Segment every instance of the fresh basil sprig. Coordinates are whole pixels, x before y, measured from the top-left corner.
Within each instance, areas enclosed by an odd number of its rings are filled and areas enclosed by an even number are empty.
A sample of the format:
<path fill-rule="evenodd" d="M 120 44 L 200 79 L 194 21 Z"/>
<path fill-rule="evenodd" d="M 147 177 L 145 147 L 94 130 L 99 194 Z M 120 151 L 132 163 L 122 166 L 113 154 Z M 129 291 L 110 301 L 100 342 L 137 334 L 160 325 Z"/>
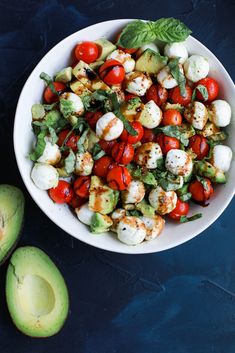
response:
<path fill-rule="evenodd" d="M 196 94 L 197 90 L 200 92 L 205 102 L 206 101 L 207 101 L 209 97 L 207 88 L 203 85 L 200 85 L 196 86 L 193 92 L 192 97 L 192 101 L 195 101 L 196 99 Z"/>
<path fill-rule="evenodd" d="M 56 90 L 53 84 L 53 80 L 52 79 L 49 75 L 44 72 L 43 71 L 40 75 L 40 78 L 45 81 L 46 85 L 49 87 L 52 92 L 58 96 L 59 96 L 59 94 Z"/>
<path fill-rule="evenodd" d="M 186 95 L 186 81 L 185 77 L 180 70 L 179 63 L 179 59 L 181 58 L 175 58 L 168 63 L 168 67 L 170 68 L 170 71 L 173 77 L 177 82 L 179 86 L 180 90 L 180 92 L 181 96 L 185 97 Z"/>
<path fill-rule="evenodd" d="M 193 221 L 202 217 L 202 215 L 203 214 L 199 213 L 197 214 L 196 214 L 190 217 L 185 216 L 181 216 L 180 221 L 181 223 L 185 223 L 188 222 Z"/>

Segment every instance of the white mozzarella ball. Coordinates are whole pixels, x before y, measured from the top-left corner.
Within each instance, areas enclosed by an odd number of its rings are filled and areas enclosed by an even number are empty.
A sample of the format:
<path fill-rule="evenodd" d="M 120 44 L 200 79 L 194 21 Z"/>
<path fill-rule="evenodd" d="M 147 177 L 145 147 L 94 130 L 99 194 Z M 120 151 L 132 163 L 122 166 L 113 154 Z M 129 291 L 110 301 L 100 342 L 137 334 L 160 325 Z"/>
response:
<path fill-rule="evenodd" d="M 31 173 L 31 177 L 34 183 L 39 189 L 44 190 L 48 190 L 57 186 L 58 184 L 59 179 L 59 175 L 56 169 L 52 166 L 48 164 L 42 163 L 35 163 Z"/>
<path fill-rule="evenodd" d="M 111 229 L 113 232 L 117 232 L 117 227 L 122 218 L 124 218 L 126 215 L 126 210 L 122 208 L 118 208 L 113 211 L 111 215 L 111 220 L 112 218 L 113 223 L 111 227 Z"/>
<path fill-rule="evenodd" d="M 212 102 L 209 108 L 209 118 L 216 126 L 220 127 L 224 127 L 230 124 L 231 118 L 231 108 L 229 104 L 224 100 L 216 100 Z"/>
<path fill-rule="evenodd" d="M 155 215 L 155 216 L 151 218 L 152 217 L 141 216 L 140 218 L 144 223 L 146 227 L 147 231 L 147 234 L 145 238 L 147 241 L 153 240 L 159 236 L 162 231 L 164 227 L 165 223 L 164 219 L 159 215 Z"/>
<path fill-rule="evenodd" d="M 148 142 L 141 145 L 141 146 L 137 148 L 135 156 L 135 162 L 139 165 L 145 167 L 149 169 L 153 169 L 157 168 L 157 161 L 162 158 L 162 152 L 160 147 L 158 143 L 152 142 Z"/>
<path fill-rule="evenodd" d="M 128 73 L 134 70 L 135 66 L 135 61 L 131 56 L 130 54 L 126 53 L 123 51 L 119 49 L 115 50 L 107 56 L 107 60 L 110 59 L 116 60 L 120 62 L 123 66 L 126 73 Z"/>
<path fill-rule="evenodd" d="M 170 70 L 169 66 L 166 66 L 158 72 L 157 76 L 157 80 L 161 86 L 167 89 L 170 89 L 175 87 L 179 84 L 178 83 L 172 75 L 170 71 Z M 179 65 L 179 66 L 180 71 L 183 75 L 184 73 L 183 69 L 181 65 Z"/>
<path fill-rule="evenodd" d="M 136 57 L 136 58 L 140 57 L 140 56 L 145 50 L 150 49 L 155 52 L 158 53 L 159 53 L 159 50 L 156 44 L 154 43 L 148 43 L 150 44 L 146 44 L 139 48 L 137 52 L 135 53 Z"/>
<path fill-rule="evenodd" d="M 214 166 L 215 167 L 224 172 L 226 172 L 229 170 L 232 159 L 233 153 L 230 147 L 223 145 L 217 145 L 215 146 L 214 146 L 212 154 L 212 163 Z"/>
<path fill-rule="evenodd" d="M 141 202 L 145 195 L 145 188 L 143 182 L 142 182 L 138 180 L 132 180 L 128 186 L 126 190 L 122 191 L 121 195 L 122 197 L 122 201 L 127 204 L 133 203 L 137 203 Z"/>
<path fill-rule="evenodd" d="M 202 103 L 197 101 L 194 101 L 193 103 L 186 107 L 184 112 L 184 116 L 189 123 L 191 123 L 194 128 L 202 131 L 208 119 L 208 114 L 206 106 Z"/>
<path fill-rule="evenodd" d="M 177 194 L 173 191 L 165 191 L 159 186 L 155 187 L 157 188 L 152 189 L 149 195 L 149 201 L 151 206 L 155 208 L 156 212 L 162 215 L 169 213 L 176 207 L 177 199 Z"/>
<path fill-rule="evenodd" d="M 168 43 L 164 48 L 164 55 L 171 59 L 173 59 L 179 57 L 179 63 L 183 64 L 188 57 L 188 52 L 183 42 L 176 42 L 172 43 Z"/>
<path fill-rule="evenodd" d="M 75 209 L 76 214 L 79 220 L 83 223 L 90 226 L 91 225 L 92 217 L 94 214 L 94 212 L 89 209 L 88 204 L 89 203 L 86 203 L 81 206 Z"/>
<path fill-rule="evenodd" d="M 75 169 L 74 172 L 76 175 L 83 176 L 87 176 L 91 174 L 94 163 L 92 156 L 89 152 L 79 152 L 81 153 L 76 153 L 75 165 Z"/>
<path fill-rule="evenodd" d="M 45 148 L 42 155 L 39 157 L 37 161 L 41 163 L 47 163 L 45 164 L 55 165 L 60 161 L 61 157 L 61 153 L 58 145 L 57 144 L 53 144 L 50 142 L 50 138 L 46 137 L 44 139 L 46 143 Z"/>
<path fill-rule="evenodd" d="M 115 114 L 111 112 L 109 112 L 105 114 L 97 121 L 96 128 L 96 135 L 101 139 L 103 139 L 107 141 L 115 140 L 116 139 L 121 135 L 124 128 L 122 121 L 118 118 L 117 118 Z"/>
<path fill-rule="evenodd" d="M 186 152 L 182 150 L 176 149 L 172 149 L 167 153 L 166 157 L 165 164 L 166 169 L 175 175 L 185 176 L 185 177 L 190 175 L 192 171 L 193 167 L 193 164 L 191 156 Z"/>
<path fill-rule="evenodd" d="M 136 217 L 128 216 L 121 219 L 121 220 L 118 225 L 117 230 L 118 239 L 122 242 L 128 245 L 136 245 L 142 242 L 145 238 L 147 234 L 146 228 L 144 222 L 138 218 Z"/>
<path fill-rule="evenodd" d="M 184 66 L 185 75 L 187 79 L 193 81 L 191 82 L 196 82 L 204 78 L 208 75 L 209 71 L 209 64 L 207 59 L 202 56 L 198 55 L 192 55 L 185 61 Z"/>
<path fill-rule="evenodd" d="M 82 115 L 84 112 L 84 106 L 82 100 L 79 96 L 74 93 L 70 92 L 66 92 L 61 95 L 61 98 L 66 100 L 70 102 L 71 104 L 71 112 L 76 115 Z"/>
<path fill-rule="evenodd" d="M 138 121 L 145 127 L 151 129 L 152 129 L 158 126 L 160 123 L 162 119 L 162 112 L 161 110 L 156 104 L 153 100 L 151 100 L 145 104 L 141 112 L 138 117 Z"/>
<path fill-rule="evenodd" d="M 150 87 L 152 85 L 152 81 L 149 75 L 136 71 L 134 71 L 126 75 L 124 82 L 124 88 L 125 88 L 127 92 L 134 94 L 138 96 L 144 96 L 146 92 Z"/>

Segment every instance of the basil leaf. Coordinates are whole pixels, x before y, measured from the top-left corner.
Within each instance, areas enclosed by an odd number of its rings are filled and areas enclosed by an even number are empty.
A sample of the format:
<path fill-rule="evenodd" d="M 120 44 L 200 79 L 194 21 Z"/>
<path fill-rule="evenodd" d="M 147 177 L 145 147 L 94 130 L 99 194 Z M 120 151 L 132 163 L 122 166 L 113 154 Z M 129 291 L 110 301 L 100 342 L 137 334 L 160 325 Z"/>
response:
<path fill-rule="evenodd" d="M 104 150 L 103 151 L 99 143 L 96 143 L 93 148 L 92 153 L 93 159 L 96 160 L 100 159 L 102 157 L 106 154 Z"/>
<path fill-rule="evenodd" d="M 85 142 L 89 129 L 88 127 L 83 133 L 79 139 L 77 143 L 78 152 L 83 153 L 85 152 L 84 142 Z"/>
<path fill-rule="evenodd" d="M 59 94 L 55 88 L 53 82 L 52 78 L 47 74 L 43 72 L 40 74 L 40 78 L 45 81 L 46 84 L 55 95 L 59 96 Z"/>
<path fill-rule="evenodd" d="M 42 130 L 38 135 L 37 137 L 37 141 L 34 150 L 29 154 L 29 158 L 34 162 L 38 160 L 43 153 L 46 145 L 45 138 L 46 134 L 46 130 Z"/>
<path fill-rule="evenodd" d="M 127 210 L 126 213 L 127 216 L 140 217 L 142 216 L 142 213 L 140 211 L 136 210 Z"/>
<path fill-rule="evenodd" d="M 181 215 L 180 221 L 181 223 L 185 223 L 188 222 L 193 221 L 202 217 L 202 215 L 203 214 L 199 213 L 197 214 L 196 214 L 190 217 L 182 216 Z"/>
<path fill-rule="evenodd" d="M 51 141 L 52 144 L 56 144 L 56 143 L 58 140 L 57 133 L 56 135 L 55 129 L 49 126 L 48 128 L 49 130 Z"/>
<path fill-rule="evenodd" d="M 186 95 L 186 89 L 185 84 L 186 86 L 186 81 L 185 77 L 180 70 L 179 63 L 179 59 L 181 58 L 175 58 L 168 63 L 168 67 L 170 68 L 170 71 L 173 77 L 177 82 L 179 86 L 180 90 L 180 92 L 181 96 L 185 97 Z"/>
<path fill-rule="evenodd" d="M 71 116 L 74 112 L 75 111 L 74 107 L 74 103 L 72 101 L 65 99 L 61 98 L 63 99 L 60 99 L 60 110 L 63 115 L 66 119 Z"/>
<path fill-rule="evenodd" d="M 154 129 L 154 132 L 157 133 L 162 132 L 167 136 L 174 137 L 180 140 L 180 141 L 184 146 L 188 146 L 189 142 L 189 140 L 187 136 L 187 129 L 181 126 L 167 125 L 169 126 L 162 127 L 158 127 Z"/>
<path fill-rule="evenodd" d="M 207 88 L 203 85 L 198 85 L 195 89 L 199 91 L 203 97 L 203 98 L 205 101 L 208 100 L 209 97 Z"/>
<path fill-rule="evenodd" d="M 64 163 L 65 161 L 65 169 L 68 174 L 74 173 L 73 172 L 75 168 L 75 155 L 72 149 L 70 149 L 69 155 L 65 158 Z"/>
<path fill-rule="evenodd" d="M 188 192 L 189 193 L 184 194 L 180 196 L 179 197 L 181 201 L 185 202 L 190 200 L 192 196 L 192 194 Z"/>
<path fill-rule="evenodd" d="M 141 99 L 138 97 L 134 97 L 136 98 L 132 98 L 128 100 L 127 110 L 132 110 L 138 103 L 138 105 L 142 103 Z"/>
<path fill-rule="evenodd" d="M 208 186 L 208 184 L 204 178 L 200 176 L 196 176 L 196 178 L 202 185 L 205 191 L 209 191 L 210 190 Z"/>
<path fill-rule="evenodd" d="M 193 91 L 191 100 L 193 103 L 196 99 L 196 87 Z"/>
<path fill-rule="evenodd" d="M 136 178 L 148 185 L 151 185 L 156 186 L 157 184 L 157 182 L 153 173 L 149 172 L 147 169 L 139 168 L 137 166 L 137 168 L 133 170 L 131 174 L 132 174 L 133 178 Z"/>
<path fill-rule="evenodd" d="M 47 111 L 53 110 L 57 105 L 59 103 L 57 102 L 50 104 L 43 104 L 44 109 Z"/>
<path fill-rule="evenodd" d="M 117 43 L 117 45 L 118 45 L 124 48 L 137 48 L 142 46 L 143 45 L 154 41 L 156 38 L 154 23 L 154 22 L 150 21 L 148 22 L 144 22 L 140 20 L 135 20 L 127 25 L 122 31 Z"/>
<path fill-rule="evenodd" d="M 129 122 L 122 113 L 119 109 L 117 110 L 115 110 L 114 113 L 123 123 L 124 127 L 130 135 L 135 136 L 139 133 L 131 126 Z"/>
<path fill-rule="evenodd" d="M 167 171 L 162 172 L 155 170 L 155 176 L 159 185 L 166 191 L 172 191 L 180 189 L 182 186 L 182 177 L 173 175 L 173 174 Z"/>
<path fill-rule="evenodd" d="M 186 40 L 186 39 L 192 32 L 186 25 L 179 20 L 178 19 L 170 18 L 164 18 L 157 20 L 154 24 L 154 31 L 156 38 L 164 42 L 180 42 Z"/>

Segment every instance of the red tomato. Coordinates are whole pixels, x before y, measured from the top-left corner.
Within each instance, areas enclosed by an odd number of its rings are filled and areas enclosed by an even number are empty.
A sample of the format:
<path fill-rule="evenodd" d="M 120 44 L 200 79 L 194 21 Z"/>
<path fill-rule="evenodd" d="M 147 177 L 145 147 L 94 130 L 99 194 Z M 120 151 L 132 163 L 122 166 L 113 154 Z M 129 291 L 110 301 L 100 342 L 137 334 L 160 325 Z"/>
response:
<path fill-rule="evenodd" d="M 126 53 L 131 54 L 135 53 L 138 49 L 139 48 L 124 48 L 120 46 L 118 46 L 118 50 L 119 49 L 125 52 Z M 121 34 L 120 32 L 117 36 L 116 41 L 117 42 Z"/>
<path fill-rule="evenodd" d="M 175 206 L 174 210 L 169 213 L 170 218 L 171 218 L 178 221 L 179 219 L 180 221 L 181 216 L 186 216 L 188 214 L 189 210 L 189 204 L 186 202 L 184 202 L 179 199 L 177 199 L 176 208 Z"/>
<path fill-rule="evenodd" d="M 136 121 L 132 122 L 129 124 L 134 128 L 137 133 L 136 137 L 128 133 L 128 132 L 125 128 L 123 131 L 120 137 L 121 141 L 128 142 L 126 143 L 134 144 L 140 141 L 142 138 L 144 134 L 144 129 L 140 122 Z"/>
<path fill-rule="evenodd" d="M 123 166 L 115 166 L 108 172 L 107 177 L 107 182 L 109 187 L 115 190 L 124 190 L 127 188 L 131 181 L 131 176 L 127 168 Z"/>
<path fill-rule="evenodd" d="M 113 147 L 116 143 L 116 141 L 115 140 L 111 141 L 107 141 L 102 139 L 100 141 L 99 139 L 99 144 L 101 148 L 105 151 L 106 154 L 111 155 L 111 152 Z"/>
<path fill-rule="evenodd" d="M 130 163 L 133 159 L 134 155 L 134 149 L 132 145 L 129 143 L 121 142 L 115 144 L 112 149 L 112 156 L 116 162 L 122 164 L 126 165 Z"/>
<path fill-rule="evenodd" d="M 181 125 L 182 121 L 182 116 L 180 112 L 175 109 L 168 109 L 170 110 L 166 110 L 163 114 L 162 124 L 165 126 L 170 125 Z"/>
<path fill-rule="evenodd" d="M 170 90 L 169 95 L 170 100 L 175 104 L 180 104 L 184 106 L 188 105 L 191 101 L 192 95 L 192 90 L 190 86 L 188 85 L 186 85 L 186 94 L 184 98 L 180 93 L 180 89 L 179 86 L 177 86 L 174 88 Z"/>
<path fill-rule="evenodd" d="M 62 130 L 58 135 L 58 139 L 57 144 L 60 146 L 62 146 L 67 136 L 68 136 L 67 141 L 66 139 L 65 146 L 69 148 L 70 148 L 75 152 L 77 152 L 77 143 L 79 139 L 79 136 L 75 135 L 73 131 L 69 136 L 68 135 L 70 132 L 70 130 L 66 129 L 67 130 Z"/>
<path fill-rule="evenodd" d="M 93 173 L 97 176 L 101 177 L 106 178 L 107 174 L 112 168 L 116 164 L 112 158 L 108 156 L 104 156 L 94 162 Z"/>
<path fill-rule="evenodd" d="M 159 84 L 153 84 L 147 91 L 145 97 L 147 102 L 151 100 L 152 100 L 159 106 L 166 102 L 168 97 L 168 91 Z"/>
<path fill-rule="evenodd" d="M 211 182 L 208 178 L 204 178 L 205 184 L 206 182 L 206 187 L 204 187 L 202 183 L 200 181 L 196 180 L 192 181 L 189 186 L 189 191 L 192 195 L 192 197 L 195 201 L 200 202 L 204 202 L 208 200 L 213 193 L 213 188 L 211 184 Z"/>
<path fill-rule="evenodd" d="M 164 135 L 165 134 L 161 133 L 156 136 L 155 140 L 160 146 L 163 154 L 165 155 L 169 151 L 172 149 L 179 149 L 180 147 L 180 142 L 177 138 Z"/>
<path fill-rule="evenodd" d="M 131 99 L 136 98 L 140 98 L 134 94 L 128 93 L 126 93 L 125 96 L 125 101 L 129 101 Z"/>
<path fill-rule="evenodd" d="M 91 128 L 91 129 L 95 130 L 96 126 L 96 124 L 99 119 L 103 114 L 101 111 L 98 111 L 94 112 L 86 112 L 85 115 L 86 120 L 87 118 L 88 123 Z"/>
<path fill-rule="evenodd" d="M 98 46 L 93 42 L 86 41 L 78 44 L 75 48 L 75 58 L 76 56 L 77 60 L 81 60 L 89 64 L 93 62 L 98 58 L 99 54 Z"/>
<path fill-rule="evenodd" d="M 87 203 L 87 199 L 82 198 L 77 195 L 74 193 L 73 197 L 69 203 L 69 207 L 70 206 L 75 209 L 75 208 L 79 207 L 85 203 L 86 201 Z"/>
<path fill-rule="evenodd" d="M 79 176 L 75 181 L 73 186 L 74 188 L 75 194 L 82 198 L 88 199 L 89 197 L 89 190 L 90 186 L 91 178 L 90 176 Z"/>
<path fill-rule="evenodd" d="M 46 103 L 51 104 L 58 101 L 59 100 L 59 96 L 57 94 L 53 93 L 49 86 L 44 90 L 44 99 Z M 53 85 L 55 89 L 59 94 L 64 91 L 65 91 L 66 88 L 65 84 L 64 84 L 60 82 L 53 82 Z"/>
<path fill-rule="evenodd" d="M 200 135 L 195 135 L 189 138 L 189 146 L 196 155 L 198 160 L 201 160 L 208 155 L 210 148 L 206 138 L 204 136 Z"/>
<path fill-rule="evenodd" d="M 99 70 L 100 78 L 108 85 L 113 85 L 118 84 L 122 82 L 125 76 L 125 72 L 124 68 L 121 63 L 116 60 L 110 59 L 109 59 L 101 66 Z"/>
<path fill-rule="evenodd" d="M 154 141 L 156 136 L 153 131 L 152 129 L 144 128 L 144 131 L 143 136 L 141 140 L 141 142 L 142 144 L 148 142 L 152 142 Z"/>
<path fill-rule="evenodd" d="M 208 94 L 208 98 L 205 102 L 209 102 L 214 100 L 217 98 L 219 91 L 219 86 L 218 82 L 215 79 L 208 77 L 205 78 L 198 81 L 196 87 L 199 85 L 203 85 L 207 90 Z M 196 90 L 196 96 L 198 100 L 205 101 L 201 93 L 199 92 L 201 91 Z"/>
<path fill-rule="evenodd" d="M 54 188 L 49 189 L 49 195 L 50 197 L 54 202 L 59 204 L 68 203 L 72 200 L 73 196 L 74 193 L 70 183 L 67 182 L 63 180 L 59 180 L 58 185 Z"/>

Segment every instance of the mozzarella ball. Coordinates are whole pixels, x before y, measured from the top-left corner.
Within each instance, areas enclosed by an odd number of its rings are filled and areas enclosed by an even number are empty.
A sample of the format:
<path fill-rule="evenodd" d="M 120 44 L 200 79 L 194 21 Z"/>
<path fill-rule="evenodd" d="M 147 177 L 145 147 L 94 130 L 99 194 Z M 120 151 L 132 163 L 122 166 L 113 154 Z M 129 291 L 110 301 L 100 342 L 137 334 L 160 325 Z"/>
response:
<path fill-rule="evenodd" d="M 152 81 L 149 75 L 136 71 L 134 71 L 126 75 L 123 85 L 125 90 L 130 93 L 134 94 L 138 96 L 144 96 L 146 92 L 150 87 L 152 85 Z"/>
<path fill-rule="evenodd" d="M 118 208 L 113 211 L 111 215 L 111 220 L 112 218 L 113 223 L 111 227 L 111 229 L 113 232 L 117 232 L 117 227 L 119 223 L 121 220 L 122 219 L 126 216 L 126 210 L 122 208 Z"/>
<path fill-rule="evenodd" d="M 186 107 L 184 111 L 184 116 L 189 123 L 191 123 L 194 128 L 202 131 L 208 119 L 208 113 L 206 107 L 203 103 L 196 101 Z"/>
<path fill-rule="evenodd" d="M 137 148 L 135 156 L 135 162 L 139 165 L 145 167 L 149 169 L 153 169 L 157 168 L 157 161 L 162 158 L 162 152 L 160 147 L 158 143 L 152 142 L 148 142 L 141 145 L 141 146 Z"/>
<path fill-rule="evenodd" d="M 166 66 L 158 72 L 157 76 L 157 80 L 161 86 L 167 89 L 170 89 L 175 87 L 178 86 L 178 83 L 172 75 L 168 66 Z M 183 75 L 184 73 L 183 69 L 181 65 L 179 65 L 180 71 Z"/>
<path fill-rule="evenodd" d="M 159 50 L 156 44 L 154 43 L 148 43 L 150 44 L 146 44 L 139 48 L 137 52 L 135 54 L 136 58 L 140 57 L 143 52 L 147 49 L 151 49 L 153 51 L 157 53 L 159 53 Z"/>
<path fill-rule="evenodd" d="M 169 59 L 173 59 L 179 57 L 179 63 L 183 64 L 188 57 L 188 52 L 183 42 L 175 42 L 173 43 L 168 43 L 164 48 L 164 55 L 168 57 Z"/>
<path fill-rule="evenodd" d="M 146 234 L 145 240 L 149 241 L 154 239 L 159 236 L 162 231 L 164 227 L 165 223 L 164 219 L 159 215 L 155 215 L 153 218 L 144 216 L 140 217 L 140 218 L 144 223 L 146 227 L 147 231 L 147 236 Z"/>
<path fill-rule="evenodd" d="M 224 172 L 226 172 L 229 170 L 232 159 L 233 153 L 230 147 L 223 145 L 215 145 L 212 152 L 212 159 L 211 161 L 213 166 Z"/>
<path fill-rule="evenodd" d="M 48 164 L 42 163 L 35 163 L 31 173 L 31 177 L 34 183 L 39 189 L 44 190 L 48 190 L 57 186 L 58 184 L 59 179 L 59 175 L 56 169 L 52 166 Z"/>
<path fill-rule="evenodd" d="M 198 55 L 192 55 L 185 61 L 184 66 L 185 75 L 187 79 L 193 81 L 191 82 L 196 82 L 204 78 L 208 75 L 209 71 L 209 64 L 207 59 L 202 56 Z"/>
<path fill-rule="evenodd" d="M 151 100 L 145 104 L 141 112 L 138 117 L 138 121 L 145 127 L 151 129 L 152 129 L 158 126 L 160 123 L 162 119 L 162 112 L 161 110 L 156 104 L 153 100 Z"/>
<path fill-rule="evenodd" d="M 128 186 L 127 189 L 121 192 L 122 199 L 123 203 L 127 204 L 132 203 L 137 203 L 141 202 L 145 195 L 145 188 L 143 182 L 142 182 L 138 180 L 132 180 Z"/>
<path fill-rule="evenodd" d="M 89 209 L 88 204 L 89 203 L 86 203 L 81 206 L 75 209 L 76 214 L 79 220 L 83 223 L 90 226 L 91 225 L 92 217 L 94 214 L 94 212 Z"/>
<path fill-rule="evenodd" d="M 50 142 L 50 138 L 46 137 L 44 139 L 46 143 L 45 148 L 42 155 L 39 157 L 37 161 L 41 163 L 47 163 L 45 164 L 55 165 L 60 161 L 61 157 L 61 153 L 58 145 L 57 144 L 53 144 Z"/>
<path fill-rule="evenodd" d="M 87 176 L 91 174 L 94 163 L 92 156 L 89 152 L 84 152 L 79 153 L 76 153 L 75 165 L 75 169 L 74 172 L 76 175 L 83 176 Z"/>
<path fill-rule="evenodd" d="M 82 115 L 84 112 L 84 106 L 82 100 L 79 96 L 74 93 L 70 92 L 66 92 L 61 95 L 61 98 L 66 100 L 70 102 L 71 104 L 71 105 L 70 109 L 72 114 L 78 115 Z"/>
<path fill-rule="evenodd" d="M 165 163 L 165 168 L 173 174 L 176 175 L 184 176 L 185 177 L 190 175 L 192 171 L 193 167 L 193 164 L 191 156 L 186 152 L 182 150 L 176 149 L 172 149 L 167 153 Z"/>
<path fill-rule="evenodd" d="M 97 121 L 96 128 L 96 135 L 101 139 L 103 139 L 107 141 L 115 140 L 116 139 L 121 135 L 124 128 L 122 121 L 118 118 L 117 118 L 115 114 L 111 112 L 109 112 L 105 114 Z"/>
<path fill-rule="evenodd" d="M 107 60 L 110 59 L 116 60 L 120 62 L 123 66 L 126 73 L 128 73 L 134 70 L 135 66 L 135 61 L 131 56 L 130 54 L 126 53 L 123 51 L 119 49 L 115 50 L 107 56 Z"/>
<path fill-rule="evenodd" d="M 118 225 L 117 230 L 118 239 L 122 242 L 128 245 L 136 245 L 142 242 L 145 238 L 147 234 L 147 231 L 145 225 L 143 221 L 136 217 L 128 216 L 127 216 L 122 219 L 121 220 Z"/>
<path fill-rule="evenodd" d="M 169 213 L 176 207 L 177 199 L 177 194 L 173 191 L 165 191 L 159 186 L 155 187 L 157 188 L 152 189 L 149 195 L 149 201 L 151 206 L 155 208 L 156 212 L 162 215 Z"/>
<path fill-rule="evenodd" d="M 224 127 L 230 124 L 231 118 L 231 108 L 229 104 L 224 100 L 215 100 L 210 104 L 209 111 L 209 119 L 218 127 Z"/>

